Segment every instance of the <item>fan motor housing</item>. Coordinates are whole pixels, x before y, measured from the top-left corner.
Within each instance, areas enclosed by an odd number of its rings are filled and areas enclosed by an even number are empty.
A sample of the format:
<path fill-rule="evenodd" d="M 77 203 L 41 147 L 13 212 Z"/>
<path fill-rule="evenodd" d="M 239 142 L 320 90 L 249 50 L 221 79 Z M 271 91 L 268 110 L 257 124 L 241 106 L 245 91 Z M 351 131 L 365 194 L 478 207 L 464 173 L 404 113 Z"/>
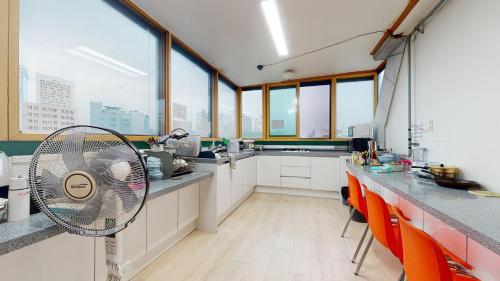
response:
<path fill-rule="evenodd" d="M 70 198 L 77 201 L 84 201 L 92 198 L 95 193 L 96 189 L 96 183 L 93 177 L 89 174 L 83 171 L 73 171 L 66 176 L 64 180 L 64 184 L 63 186 L 65 194 Z"/>

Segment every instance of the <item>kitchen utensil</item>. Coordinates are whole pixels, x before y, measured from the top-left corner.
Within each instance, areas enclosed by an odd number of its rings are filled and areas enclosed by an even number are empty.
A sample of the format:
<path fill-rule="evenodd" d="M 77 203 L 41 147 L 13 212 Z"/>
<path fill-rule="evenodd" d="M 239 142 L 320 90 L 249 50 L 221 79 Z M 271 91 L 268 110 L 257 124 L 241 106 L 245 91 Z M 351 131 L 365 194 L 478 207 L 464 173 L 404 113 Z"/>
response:
<path fill-rule="evenodd" d="M 71 233 L 84 236 L 97 237 L 105 236 L 106 264 L 108 268 L 106 280 L 129 280 L 124 274 L 124 264 L 122 257 L 121 236 L 115 234 L 126 228 L 136 217 L 144 206 L 149 189 L 149 184 L 146 167 L 141 155 L 135 147 L 122 135 L 112 130 L 89 126 L 75 126 L 59 130 L 47 137 L 36 150 L 29 166 L 29 185 L 35 201 L 43 213 L 58 225 Z"/>
<path fill-rule="evenodd" d="M 0 152 L 0 187 L 5 186 L 7 186 L 9 183 L 9 163 L 7 155 L 3 152 Z"/>
<path fill-rule="evenodd" d="M 449 178 L 438 175 L 427 170 L 422 170 L 421 172 L 429 174 L 434 178 L 432 178 L 435 182 L 437 184 L 444 187 L 459 189 L 467 189 L 478 186 L 477 182 L 460 179 L 453 178 Z"/>
<path fill-rule="evenodd" d="M 380 163 L 386 163 L 395 162 L 397 161 L 397 157 L 396 156 L 391 154 L 386 153 L 379 156 L 378 159 Z"/>
<path fill-rule="evenodd" d="M 413 169 L 418 169 L 427 170 L 435 174 L 443 177 L 452 178 L 457 178 L 458 176 L 458 168 L 454 166 L 446 166 L 442 164 L 430 164 L 432 165 L 420 166 L 415 166 L 417 165 L 410 167 Z"/>
<path fill-rule="evenodd" d="M 11 178 L 9 181 L 9 186 L 8 197 L 9 201 L 8 218 L 8 222 L 15 221 L 19 221 L 28 218 L 30 215 L 30 192 L 26 178 L 19 176 L 21 177 Z"/>
<path fill-rule="evenodd" d="M 500 198 L 500 193 L 493 192 L 484 190 L 469 190 L 469 194 L 470 193 L 474 195 L 485 197 L 489 197 Z"/>

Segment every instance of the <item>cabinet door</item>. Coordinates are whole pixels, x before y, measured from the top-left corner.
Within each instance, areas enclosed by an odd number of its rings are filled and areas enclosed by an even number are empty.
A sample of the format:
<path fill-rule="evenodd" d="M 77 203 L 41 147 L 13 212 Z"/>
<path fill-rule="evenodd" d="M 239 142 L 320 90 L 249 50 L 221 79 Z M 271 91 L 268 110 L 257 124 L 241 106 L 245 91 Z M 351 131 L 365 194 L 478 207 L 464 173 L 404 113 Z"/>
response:
<path fill-rule="evenodd" d="M 339 191 L 339 185 L 338 187 L 339 179 L 339 158 L 331 158 L 311 157 L 311 190 L 335 191 Z"/>
<path fill-rule="evenodd" d="M 183 188 L 179 190 L 179 203 L 178 226 L 179 230 L 183 228 L 189 224 L 194 220 L 198 218 L 199 214 L 199 182 L 194 184 Z"/>
<path fill-rule="evenodd" d="M 348 186 L 348 183 L 346 171 L 348 171 L 346 162 L 349 158 L 350 160 L 350 156 L 340 156 L 339 159 L 339 188 L 344 186 Z"/>
<path fill-rule="evenodd" d="M 150 251 L 169 238 L 176 234 L 178 227 L 178 203 L 179 192 L 177 191 L 172 192 L 152 200 L 147 203 L 147 245 L 148 251 Z M 131 241 L 129 242 L 133 243 L 135 242 Z"/>
<path fill-rule="evenodd" d="M 257 157 L 256 156 L 249 158 L 249 162 L 248 160 L 249 166 L 249 173 L 250 177 L 249 184 L 249 189 L 250 189 L 254 188 L 257 184 Z"/>
<path fill-rule="evenodd" d="M 281 161 L 279 156 L 257 156 L 257 185 L 264 186 L 271 186 L 278 187 L 281 185 L 280 172 Z"/>
<path fill-rule="evenodd" d="M 242 190 L 243 181 L 242 180 L 242 172 L 244 164 L 243 165 L 242 160 L 236 162 L 236 167 L 235 169 L 231 168 L 231 204 L 230 206 L 234 205 L 241 197 L 243 193 Z"/>
<path fill-rule="evenodd" d="M 94 238 L 84 237 L 64 233 L 42 241 L 7 254 L 0 256 L 1 280 L 18 280 L 29 281 L 50 280 L 61 281 L 72 280 L 81 281 L 94 280 Z M 104 252 L 96 254 L 100 254 L 104 256 Z"/>
<path fill-rule="evenodd" d="M 217 166 L 217 216 L 219 216 L 226 210 L 230 207 L 231 203 L 231 172 L 229 164 L 225 164 Z"/>

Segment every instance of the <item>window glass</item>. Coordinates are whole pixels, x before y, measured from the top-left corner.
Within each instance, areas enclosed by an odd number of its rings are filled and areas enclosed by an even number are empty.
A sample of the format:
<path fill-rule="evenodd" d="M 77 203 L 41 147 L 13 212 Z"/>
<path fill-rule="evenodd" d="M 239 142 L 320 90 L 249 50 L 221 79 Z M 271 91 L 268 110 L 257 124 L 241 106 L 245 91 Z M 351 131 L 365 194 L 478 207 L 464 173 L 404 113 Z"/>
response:
<path fill-rule="evenodd" d="M 284 87 L 270 89 L 270 122 L 269 126 L 270 130 L 270 136 L 296 136 L 296 125 L 297 107 L 296 86 Z"/>
<path fill-rule="evenodd" d="M 237 134 L 237 121 L 236 117 L 237 111 L 236 112 L 237 105 L 236 90 L 223 81 L 219 79 L 218 86 L 218 136 L 221 138 L 236 138 Z"/>
<path fill-rule="evenodd" d="M 263 132 L 262 121 L 263 123 L 262 89 L 261 88 L 257 89 L 246 90 L 242 91 L 242 133 L 244 138 L 263 138 Z"/>
<path fill-rule="evenodd" d="M 211 101 L 212 75 L 210 70 L 198 62 L 177 45 L 173 44 L 171 56 L 171 129 L 184 128 L 191 134 L 206 137 L 210 137 L 212 132 Z"/>
<path fill-rule="evenodd" d="M 117 1 L 90 1 L 82 0 L 66 1 L 48 0 L 44 1 L 32 0 L 20 0 L 19 85 L 20 115 L 20 131 L 26 134 L 35 133 L 48 134 L 60 128 L 78 124 L 93 125 L 113 129 L 121 133 L 131 135 L 163 135 L 165 115 L 163 94 L 164 34 Z"/>
<path fill-rule="evenodd" d="M 337 80 L 336 95 L 336 136 L 340 138 L 348 138 L 348 126 L 373 122 L 374 110 L 374 81 L 372 77 L 367 78 Z"/>
<path fill-rule="evenodd" d="M 381 98 L 381 92 L 383 80 L 384 80 L 385 68 L 383 70 L 378 73 L 378 100 L 382 99 Z"/>
<path fill-rule="evenodd" d="M 329 82 L 325 83 L 303 84 L 300 89 L 300 138 L 330 138 L 330 99 L 331 87 Z"/>

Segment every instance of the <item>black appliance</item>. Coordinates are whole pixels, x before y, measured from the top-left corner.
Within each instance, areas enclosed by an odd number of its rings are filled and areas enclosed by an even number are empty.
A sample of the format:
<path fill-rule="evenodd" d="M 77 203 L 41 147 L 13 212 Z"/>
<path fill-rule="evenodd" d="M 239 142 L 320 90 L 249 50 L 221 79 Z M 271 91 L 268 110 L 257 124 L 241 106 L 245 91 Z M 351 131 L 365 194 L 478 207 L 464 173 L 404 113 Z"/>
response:
<path fill-rule="evenodd" d="M 371 138 L 352 138 L 349 142 L 349 152 L 352 152 L 356 151 L 361 152 L 368 151 L 368 142 L 372 140 Z"/>

